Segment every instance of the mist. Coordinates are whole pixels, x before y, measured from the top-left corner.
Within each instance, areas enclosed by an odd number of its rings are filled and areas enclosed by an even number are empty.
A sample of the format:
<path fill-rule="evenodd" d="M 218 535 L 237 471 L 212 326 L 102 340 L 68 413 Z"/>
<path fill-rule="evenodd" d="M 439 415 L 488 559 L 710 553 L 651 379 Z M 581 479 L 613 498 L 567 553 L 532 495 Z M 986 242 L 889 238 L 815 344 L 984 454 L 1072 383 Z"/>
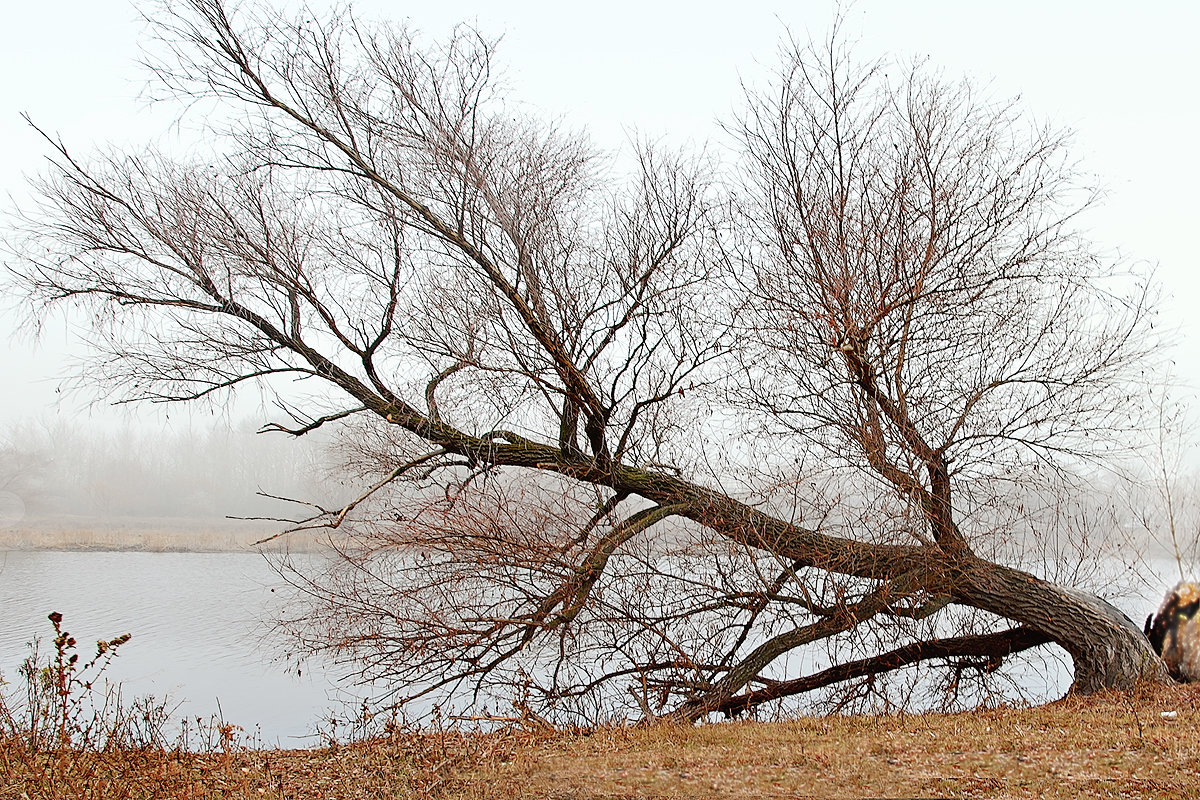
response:
<path fill-rule="evenodd" d="M 148 430 L 132 421 L 107 429 L 57 419 L 23 420 L 0 431 L 0 549 L 240 550 L 287 527 L 285 519 L 308 515 L 303 507 L 279 497 L 331 505 L 350 493 L 331 456 L 328 438 L 317 433 L 297 439 L 280 434 L 257 434 L 254 422 L 191 427 L 185 430 Z M 317 537 L 290 536 L 286 545 L 306 549 Z"/>

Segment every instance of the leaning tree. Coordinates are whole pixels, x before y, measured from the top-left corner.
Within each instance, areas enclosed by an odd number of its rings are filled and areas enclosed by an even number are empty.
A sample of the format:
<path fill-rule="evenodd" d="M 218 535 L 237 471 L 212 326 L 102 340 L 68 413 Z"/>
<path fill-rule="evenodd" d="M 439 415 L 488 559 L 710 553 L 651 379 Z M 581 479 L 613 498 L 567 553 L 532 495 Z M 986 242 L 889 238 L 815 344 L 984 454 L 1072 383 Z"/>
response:
<path fill-rule="evenodd" d="M 1139 630 L 1103 600 L 1020 570 L 1027 546 L 1072 532 L 1062 512 L 1072 470 L 1126 437 L 1138 414 L 1129 379 L 1146 361 L 1146 293 L 1096 256 L 1074 223 L 1090 196 L 1067 158 L 1062 136 L 925 69 L 855 63 L 837 41 L 789 49 L 772 88 L 751 93 L 727 131 L 734 146 L 727 160 L 641 145 L 629 160 L 610 162 L 583 138 L 538 121 L 507 97 L 493 73 L 493 44 L 469 29 L 430 45 L 402 28 L 228 7 L 223 0 L 188 0 L 157 18 L 156 86 L 204 111 L 215 154 L 190 160 L 151 151 L 81 158 L 58 140 L 12 264 L 15 285 L 41 314 L 62 305 L 91 312 L 95 374 L 123 400 L 190 402 L 254 383 L 275 394 L 280 416 L 264 428 L 297 436 L 336 427 L 344 460 L 363 484 L 341 508 L 317 508 L 298 527 L 328 526 L 338 556 L 326 567 L 291 574 L 308 597 L 284 621 L 309 651 L 333 652 L 394 689 L 396 700 L 446 696 L 461 708 L 505 702 L 558 721 L 636 715 L 694 721 L 714 712 L 733 713 L 837 684 L 868 692 L 878 676 L 918 664 L 952 695 L 1020 651 L 1053 643 L 1070 655 L 1079 692 L 1163 679 L 1163 668 Z"/>

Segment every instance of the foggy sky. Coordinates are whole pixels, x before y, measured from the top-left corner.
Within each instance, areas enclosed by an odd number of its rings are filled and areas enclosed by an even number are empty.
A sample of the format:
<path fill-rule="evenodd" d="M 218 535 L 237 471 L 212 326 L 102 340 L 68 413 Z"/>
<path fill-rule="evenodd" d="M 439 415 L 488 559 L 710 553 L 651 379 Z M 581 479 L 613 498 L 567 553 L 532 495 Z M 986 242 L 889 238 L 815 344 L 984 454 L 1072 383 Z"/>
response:
<path fill-rule="evenodd" d="M 1200 272 L 1190 234 L 1200 214 L 1200 162 L 1192 139 L 1200 124 L 1195 85 L 1200 59 L 1192 38 L 1200 25 L 1200 6 L 1184 2 L 1011 2 L 1004 4 L 969 4 L 955 0 L 860 0 L 846 11 L 846 29 L 861 59 L 889 54 L 927 59 L 948 77 L 968 76 L 997 99 L 1022 94 L 1024 107 L 1034 118 L 1077 130 L 1072 153 L 1109 188 L 1106 203 L 1084 220 L 1097 243 L 1130 259 L 1156 263 L 1169 298 L 1160 324 L 1179 331 L 1180 346 L 1173 354 L 1181 381 L 1191 390 L 1200 385 L 1200 350 L 1190 344 L 1200 338 Z M 604 5 L 509 0 L 503 3 L 452 0 L 430 5 L 364 0 L 353 5 L 362 17 L 407 14 L 410 23 L 437 38 L 462 19 L 504 39 L 499 53 L 516 95 L 532 110 L 588 130 L 603 147 L 621 148 L 631 135 L 724 147 L 715 119 L 728 116 L 740 98 L 739 81 L 760 85 L 777 63 L 778 42 L 790 30 L 799 39 L 825 36 L 835 10 L 833 2 L 650 3 L 622 0 Z M 25 193 L 22 176 L 35 170 L 47 148 L 19 118 L 22 111 L 82 153 L 107 141 L 122 145 L 150 140 L 185 141 L 190 131 L 169 131 L 178 109 L 146 106 L 138 98 L 147 74 L 136 64 L 142 26 L 135 6 L 122 0 L 61 0 L 9 8 L 0 35 L 0 185 L 19 202 Z M 40 349 L 24 338 L 11 342 L 4 363 L 8 378 L 0 383 L 0 426 L 46 414 L 105 421 L 114 415 L 84 408 L 87 395 L 62 401 L 58 391 L 78 343 L 69 326 L 57 321 L 45 329 Z M 137 424 L 164 425 L 162 410 L 138 410 Z M 11 307 L 0 320 L 0 333 L 7 335 L 15 323 Z M 189 416 L 176 408 L 174 423 Z"/>

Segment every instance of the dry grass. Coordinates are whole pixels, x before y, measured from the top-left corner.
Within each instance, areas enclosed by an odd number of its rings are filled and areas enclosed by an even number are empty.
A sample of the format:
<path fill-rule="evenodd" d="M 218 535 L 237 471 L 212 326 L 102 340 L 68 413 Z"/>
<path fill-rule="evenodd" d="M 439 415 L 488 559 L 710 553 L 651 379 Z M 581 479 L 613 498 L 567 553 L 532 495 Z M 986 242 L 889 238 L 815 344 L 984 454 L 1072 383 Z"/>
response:
<path fill-rule="evenodd" d="M 282 523 L 223 519 L 163 518 L 139 518 L 127 517 L 99 518 L 58 515 L 25 519 L 16 527 L 0 529 L 0 550 L 183 552 L 245 552 L 286 550 L 295 553 L 327 551 L 328 531 L 304 531 L 275 539 L 260 548 L 253 543 L 278 533 L 285 527 Z"/>
<path fill-rule="evenodd" d="M 1132 694 L 1067 699 L 1044 707 L 950 715 L 814 718 L 782 723 L 745 722 L 697 727 L 612 728 L 570 732 L 509 732 L 485 735 L 404 734 L 346 746 L 300 751 L 248 751 L 208 754 L 168 753 L 158 751 L 20 756 L 13 742 L 0 743 L 0 798 L 270 798 L 274 799 L 411 797 L 514 800 L 518 798 L 779 797 L 919 797 L 1010 798 L 1141 797 L 1192 798 L 1200 794 L 1200 687 L 1156 688 Z"/>
<path fill-rule="evenodd" d="M 995 798 L 1138 797 L 1195 798 L 1200 792 L 1200 693 L 1200 687 L 1064 700 L 1041 708 L 942 715 L 808 719 L 776 724 L 737 723 L 686 729 L 603 730 L 588 736 L 561 736 L 502 764 L 478 768 L 463 777 L 478 797 L 516 796 L 553 798 L 612 797 L 885 797 L 942 796 Z M 1161 716 L 1163 711 L 1178 712 L 1172 721 Z"/>
<path fill-rule="evenodd" d="M 260 798 L 299 800 L 444 797 L 450 763 L 432 750 L 426 736 L 405 736 L 336 748 L 315 750 L 196 753 L 155 750 L 103 752 L 30 752 L 14 741 L 0 741 L 0 797 L 4 800 L 74 800 L 79 797 L 97 800 L 148 800 L 152 798 L 177 798 L 181 800 L 216 800 L 220 798 Z M 471 748 L 459 747 L 455 754 L 468 754 Z"/>

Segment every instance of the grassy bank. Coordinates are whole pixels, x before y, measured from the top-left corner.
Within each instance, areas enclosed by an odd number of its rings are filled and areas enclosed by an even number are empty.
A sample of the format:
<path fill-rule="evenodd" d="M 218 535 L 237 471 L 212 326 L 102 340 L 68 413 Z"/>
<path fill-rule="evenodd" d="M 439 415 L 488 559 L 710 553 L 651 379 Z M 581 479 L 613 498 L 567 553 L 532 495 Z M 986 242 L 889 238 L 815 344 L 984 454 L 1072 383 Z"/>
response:
<path fill-rule="evenodd" d="M 951 715 L 813 718 L 777 723 L 744 722 L 688 728 L 665 727 L 559 732 L 513 731 L 483 735 L 401 733 L 386 738 L 315 750 L 271 751 L 238 750 L 201 754 L 147 750 L 105 753 L 27 753 L 12 739 L 0 745 L 0 798 L 289 798 L 485 798 L 800 797 L 941 797 L 1016 798 L 1133 797 L 1194 798 L 1200 785 L 1200 688 L 1182 687 L 1066 700 L 1034 709 L 1008 709 Z"/>

